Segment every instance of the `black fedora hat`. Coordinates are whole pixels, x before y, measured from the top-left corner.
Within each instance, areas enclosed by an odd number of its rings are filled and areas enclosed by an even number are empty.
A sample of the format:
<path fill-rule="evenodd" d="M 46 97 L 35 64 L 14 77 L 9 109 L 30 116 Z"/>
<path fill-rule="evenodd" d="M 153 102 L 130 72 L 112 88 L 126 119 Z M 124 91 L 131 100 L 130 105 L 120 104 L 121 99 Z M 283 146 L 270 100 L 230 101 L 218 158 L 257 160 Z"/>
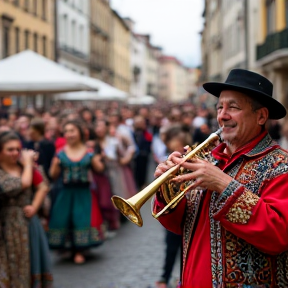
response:
<path fill-rule="evenodd" d="M 219 97 L 222 91 L 227 90 L 231 90 L 240 92 L 247 95 L 256 100 L 264 106 L 269 110 L 269 119 L 280 119 L 286 116 L 286 110 L 284 106 L 279 102 L 272 97 L 273 89 L 273 84 L 266 78 L 256 73 L 247 70 L 241 69 L 234 69 L 230 71 L 230 72 L 225 82 L 226 83 L 210 82 L 203 84 L 203 88 L 208 92 L 214 96 Z"/>

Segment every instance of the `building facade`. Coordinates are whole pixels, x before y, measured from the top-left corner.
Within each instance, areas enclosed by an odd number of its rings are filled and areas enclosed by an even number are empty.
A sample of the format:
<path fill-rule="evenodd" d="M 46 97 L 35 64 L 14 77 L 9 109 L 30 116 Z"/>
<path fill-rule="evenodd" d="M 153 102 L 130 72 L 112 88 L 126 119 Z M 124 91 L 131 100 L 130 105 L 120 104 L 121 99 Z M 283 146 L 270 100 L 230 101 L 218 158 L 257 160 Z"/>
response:
<path fill-rule="evenodd" d="M 110 55 L 112 75 L 112 85 L 117 88 L 124 91 L 129 92 L 130 88 L 131 77 L 130 60 L 130 39 L 131 35 L 129 27 L 125 21 L 116 11 L 112 10 L 112 19 L 111 23 L 112 27 L 111 40 Z"/>
<path fill-rule="evenodd" d="M 54 0 L 36 0 L 32 1 L 22 0 L 0 0 L 0 59 L 5 58 L 12 55 L 27 49 L 33 50 L 38 53 L 46 57 L 54 60 L 55 55 L 54 52 L 54 36 L 55 32 L 54 19 Z"/>
<path fill-rule="evenodd" d="M 70 69 L 78 73 L 85 75 L 90 75 L 90 70 L 89 64 L 90 56 L 90 0 L 57 0 L 57 41 L 57 62 Z"/>
<path fill-rule="evenodd" d="M 204 21 L 204 27 L 202 33 L 201 50 L 202 48 L 202 76 L 201 80 L 204 81 L 210 80 L 215 81 L 222 81 L 222 70 L 223 62 L 222 64 L 223 57 L 222 50 L 223 52 L 222 18 L 221 0 L 205 0 L 205 9 L 203 13 Z"/>
<path fill-rule="evenodd" d="M 236 68 L 248 68 L 247 57 L 248 52 L 247 49 L 247 44 L 248 28 L 246 24 L 247 11 L 245 9 L 245 5 L 246 1 L 236 1 L 222 0 L 221 7 L 218 7 L 222 10 L 220 16 L 222 29 L 221 33 L 222 43 L 222 51 L 223 55 L 222 60 L 223 61 L 221 74 L 223 75 L 222 80 L 227 75 L 231 69 Z"/>
<path fill-rule="evenodd" d="M 160 65 L 159 60 L 162 55 L 162 48 L 151 45 L 150 41 L 149 41 L 146 46 L 147 47 L 146 52 L 147 50 L 147 79 L 146 94 L 158 98 L 159 96 L 159 86 L 158 82 L 160 71 Z"/>
<path fill-rule="evenodd" d="M 146 95 L 147 83 L 147 73 L 146 69 L 147 67 L 146 63 L 147 59 L 147 52 L 146 41 L 140 36 L 134 33 L 132 33 L 131 40 L 131 68 L 130 66 L 132 76 L 131 81 L 130 90 L 130 94 L 135 97 L 140 97 Z"/>
<path fill-rule="evenodd" d="M 112 84 L 112 73 L 110 59 L 112 24 L 112 12 L 110 6 L 109 0 L 90 0 L 91 21 L 90 26 L 90 76 L 94 77 L 108 83 Z"/>
<path fill-rule="evenodd" d="M 199 87 L 199 82 L 201 74 L 201 70 L 198 68 L 187 68 L 187 91 L 189 99 L 190 99 L 193 101 L 195 100 L 193 99 L 197 96 Z"/>
<path fill-rule="evenodd" d="M 288 80 L 287 76 L 288 70 L 288 0 L 279 0 L 275 1 L 269 0 L 259 0 L 260 14 L 258 43 L 256 53 L 256 64 L 258 70 L 272 81 L 274 85 L 274 97 L 282 103 L 288 109 Z"/>
<path fill-rule="evenodd" d="M 259 31 L 259 24 L 260 4 L 261 0 L 250 1 L 246 0 L 205 0 L 205 9 L 203 15 L 205 24 L 202 33 L 202 81 L 224 81 L 231 69 L 237 68 L 257 70 L 256 63 L 256 48 Z"/>
<path fill-rule="evenodd" d="M 159 58 L 159 91 L 158 96 L 159 94 L 159 99 L 163 99 L 163 100 L 175 102 L 184 101 L 189 98 L 188 87 L 188 70 L 181 63 L 178 59 L 172 56 L 166 56 L 164 55 Z"/>

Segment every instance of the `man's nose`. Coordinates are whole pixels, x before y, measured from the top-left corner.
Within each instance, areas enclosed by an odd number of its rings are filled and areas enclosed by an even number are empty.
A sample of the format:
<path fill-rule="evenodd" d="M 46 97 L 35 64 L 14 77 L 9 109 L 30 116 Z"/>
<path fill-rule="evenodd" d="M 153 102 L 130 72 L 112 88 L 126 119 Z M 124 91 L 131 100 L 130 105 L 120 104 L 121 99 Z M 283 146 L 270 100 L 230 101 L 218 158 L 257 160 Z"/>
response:
<path fill-rule="evenodd" d="M 231 115 L 229 113 L 227 109 L 223 108 L 219 113 L 218 111 L 218 119 L 225 120 L 229 120 L 231 119 Z"/>

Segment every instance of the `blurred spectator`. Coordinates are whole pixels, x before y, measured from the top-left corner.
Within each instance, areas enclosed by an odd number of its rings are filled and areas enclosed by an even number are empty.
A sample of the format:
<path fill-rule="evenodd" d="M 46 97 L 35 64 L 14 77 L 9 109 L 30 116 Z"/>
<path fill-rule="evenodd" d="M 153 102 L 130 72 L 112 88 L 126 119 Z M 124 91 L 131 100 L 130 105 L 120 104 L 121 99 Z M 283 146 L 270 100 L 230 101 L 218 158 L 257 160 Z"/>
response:
<path fill-rule="evenodd" d="M 207 123 L 203 124 L 198 128 L 196 128 L 194 133 L 193 136 L 193 143 L 197 143 L 199 144 L 205 141 L 211 133 L 211 132 L 209 127 Z"/>
<path fill-rule="evenodd" d="M 38 158 L 37 162 L 40 167 L 42 167 L 43 171 L 45 174 L 44 176 L 51 181 L 49 174 L 50 165 L 55 153 L 55 148 L 53 143 L 45 138 L 45 121 L 40 118 L 33 118 L 30 124 L 29 131 L 29 136 L 31 140 L 33 143 L 33 148 L 37 153 L 38 151 Z"/>
<path fill-rule="evenodd" d="M 281 131 L 282 136 L 279 143 L 282 148 L 286 150 L 288 150 L 288 122 L 287 119 L 285 123 L 284 121 Z"/>
<path fill-rule="evenodd" d="M 193 128 L 192 124 L 193 122 L 194 116 L 192 112 L 184 112 L 181 117 L 181 122 L 182 124 L 184 129 L 192 136 L 193 134 Z"/>
<path fill-rule="evenodd" d="M 133 133 L 135 142 L 138 148 L 137 154 L 134 159 L 134 175 L 137 187 L 142 190 L 146 183 L 147 171 L 151 149 L 152 136 L 147 130 L 146 122 L 144 117 L 139 115 L 139 116 L 134 117 L 134 131 Z"/>
<path fill-rule="evenodd" d="M 94 113 L 95 118 L 96 122 L 98 120 L 105 120 L 106 115 L 105 114 L 103 110 L 101 109 L 96 109 Z"/>
<path fill-rule="evenodd" d="M 151 126 L 150 125 L 149 120 L 149 109 L 146 107 L 141 107 L 138 112 L 138 114 L 144 118 L 146 122 L 147 127 Z"/>
<path fill-rule="evenodd" d="M 273 140 L 277 141 L 278 143 L 281 137 L 281 126 L 278 120 L 274 120 L 270 119 L 268 123 L 268 131 Z"/>
<path fill-rule="evenodd" d="M 97 172 L 101 172 L 105 169 L 101 159 L 101 155 L 88 152 L 85 143 L 85 136 L 80 122 L 75 120 L 69 120 L 64 126 L 64 136 L 66 140 L 66 144 L 63 150 L 58 153 L 54 158 L 50 170 L 50 174 L 51 178 L 56 179 L 62 174 L 63 187 L 56 199 L 55 203 L 52 208 L 48 234 L 50 247 L 56 249 L 64 249 L 70 247 L 74 260 L 74 264 L 81 264 L 85 262 L 85 258 L 83 252 L 90 247 L 99 245 L 103 242 L 102 219 L 101 213 L 98 206 L 96 195 L 90 192 L 91 179 L 89 175 L 90 168 Z"/>
<path fill-rule="evenodd" d="M 80 116 L 83 121 L 88 125 L 92 125 L 94 121 L 94 117 L 92 112 L 87 108 L 85 108 L 80 112 Z"/>
<path fill-rule="evenodd" d="M 33 116 L 32 116 L 29 114 L 24 114 L 19 117 L 16 122 L 15 129 L 20 138 L 21 143 L 23 148 L 32 149 L 33 149 L 33 140 L 32 142 L 29 138 L 29 133 L 28 129 L 29 129 L 30 122 Z"/>
<path fill-rule="evenodd" d="M 194 118 L 193 122 L 193 126 L 194 128 L 198 128 L 202 125 L 207 123 L 208 110 L 202 108 L 198 108 L 197 112 L 197 116 Z"/>
<path fill-rule="evenodd" d="M 181 122 L 181 118 L 182 114 L 181 110 L 175 107 L 173 108 L 172 108 L 169 118 L 169 120 L 171 124 L 175 123 L 179 123 Z"/>
<path fill-rule="evenodd" d="M 153 154 L 153 158 L 156 164 L 157 165 L 163 162 L 167 159 L 167 149 L 165 144 L 164 143 L 165 139 L 165 135 L 167 127 L 162 127 L 159 132 L 159 133 L 153 136 L 152 144 L 151 147 Z"/>
<path fill-rule="evenodd" d="M 0 134 L 3 132 L 12 130 L 9 126 L 5 125 L 1 126 L 0 127 Z"/>

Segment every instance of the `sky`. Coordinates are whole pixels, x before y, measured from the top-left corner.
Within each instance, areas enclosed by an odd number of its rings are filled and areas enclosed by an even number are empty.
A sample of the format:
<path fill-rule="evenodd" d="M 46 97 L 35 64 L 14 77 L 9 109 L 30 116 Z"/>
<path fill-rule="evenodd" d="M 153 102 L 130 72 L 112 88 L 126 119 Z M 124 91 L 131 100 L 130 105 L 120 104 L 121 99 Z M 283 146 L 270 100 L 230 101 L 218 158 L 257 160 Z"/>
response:
<path fill-rule="evenodd" d="M 150 34 L 152 44 L 163 48 L 164 54 L 177 57 L 183 64 L 189 67 L 195 67 L 201 65 L 201 37 L 199 33 L 203 28 L 203 20 L 202 15 L 204 7 L 204 0 L 111 0 L 111 6 L 123 17 L 130 17 L 135 23 L 135 33 Z"/>

